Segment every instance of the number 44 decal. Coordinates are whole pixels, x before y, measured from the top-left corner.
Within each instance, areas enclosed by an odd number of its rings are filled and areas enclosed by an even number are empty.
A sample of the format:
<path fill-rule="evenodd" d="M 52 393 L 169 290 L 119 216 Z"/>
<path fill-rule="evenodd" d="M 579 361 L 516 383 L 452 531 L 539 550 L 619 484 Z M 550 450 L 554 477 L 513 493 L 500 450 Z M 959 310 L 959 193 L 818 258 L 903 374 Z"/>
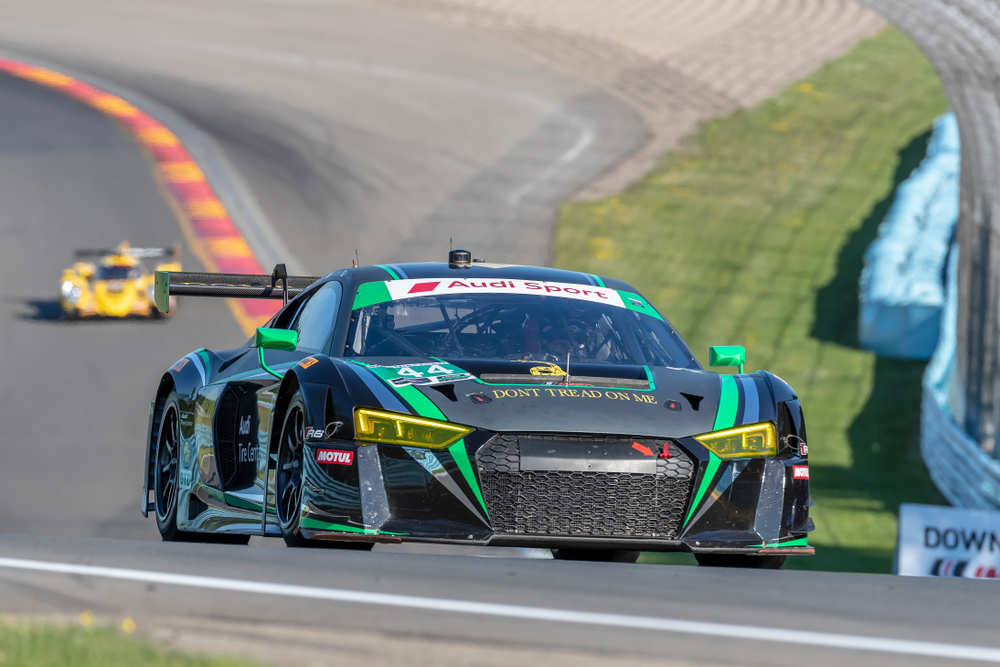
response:
<path fill-rule="evenodd" d="M 379 367 L 378 374 L 395 386 L 402 386 L 412 384 L 425 384 L 430 385 L 455 382 L 474 379 L 474 376 L 466 372 L 459 367 L 444 363 L 435 364 L 416 364 L 388 367 Z"/>
<path fill-rule="evenodd" d="M 417 370 L 421 366 L 401 367 L 397 372 L 398 376 L 403 376 L 417 378 L 428 376 L 456 374 L 454 373 L 463 371 L 454 367 L 450 370 L 439 364 L 429 366 L 425 372 Z"/>

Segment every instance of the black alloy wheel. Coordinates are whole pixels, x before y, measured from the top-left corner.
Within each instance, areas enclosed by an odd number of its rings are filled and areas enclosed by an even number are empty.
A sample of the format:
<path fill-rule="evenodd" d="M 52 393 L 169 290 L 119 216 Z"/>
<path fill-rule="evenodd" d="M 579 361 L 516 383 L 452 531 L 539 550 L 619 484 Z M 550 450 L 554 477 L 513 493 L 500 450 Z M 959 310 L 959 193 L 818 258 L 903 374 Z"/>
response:
<path fill-rule="evenodd" d="M 611 550 L 597 550 L 570 548 L 560 548 L 556 549 L 552 549 L 553 558 L 557 560 L 601 562 L 632 563 L 636 562 L 641 552 L 637 551 Z"/>
<path fill-rule="evenodd" d="M 780 569 L 786 562 L 788 556 L 780 555 L 766 555 L 762 556 L 737 554 L 696 553 L 695 557 L 700 567 L 721 567 L 751 569 Z"/>
<path fill-rule="evenodd" d="M 180 441 L 178 411 L 178 399 L 175 391 L 171 391 L 164 405 L 158 436 L 154 462 L 154 497 L 157 526 L 163 541 L 177 541 L 182 539 L 181 532 L 177 526 L 177 506 Z"/>
<path fill-rule="evenodd" d="M 283 539 L 288 547 L 305 548 L 325 548 L 363 550 L 370 550 L 375 545 L 371 542 L 324 540 L 308 540 L 302 536 L 299 524 L 302 500 L 302 493 L 305 477 L 305 446 L 304 442 L 305 414 L 304 399 L 301 390 L 297 390 L 291 401 L 285 416 L 279 441 L 276 466 L 275 493 L 276 512 Z"/>
<path fill-rule="evenodd" d="M 286 537 L 291 534 L 298 535 L 298 522 L 300 511 L 303 479 L 304 427 L 304 411 L 300 395 L 296 394 L 288 410 L 283 426 L 279 442 L 276 476 L 276 510 L 282 532 Z"/>

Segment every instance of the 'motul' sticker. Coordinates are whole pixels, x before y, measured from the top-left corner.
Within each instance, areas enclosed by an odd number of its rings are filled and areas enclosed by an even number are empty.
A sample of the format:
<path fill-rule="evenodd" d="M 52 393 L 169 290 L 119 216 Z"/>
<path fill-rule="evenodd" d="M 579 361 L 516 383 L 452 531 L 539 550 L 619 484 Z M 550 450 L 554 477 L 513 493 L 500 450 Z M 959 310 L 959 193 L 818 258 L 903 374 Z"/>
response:
<path fill-rule="evenodd" d="M 353 452 L 349 451 L 322 449 L 317 450 L 317 462 L 324 463 L 349 465 L 353 463 Z"/>
<path fill-rule="evenodd" d="M 621 308 L 625 307 L 620 296 L 615 290 L 588 285 L 511 279 L 478 280 L 468 279 L 410 279 L 384 282 L 393 300 L 438 295 L 480 293 L 536 295 L 561 297 L 611 305 Z"/>

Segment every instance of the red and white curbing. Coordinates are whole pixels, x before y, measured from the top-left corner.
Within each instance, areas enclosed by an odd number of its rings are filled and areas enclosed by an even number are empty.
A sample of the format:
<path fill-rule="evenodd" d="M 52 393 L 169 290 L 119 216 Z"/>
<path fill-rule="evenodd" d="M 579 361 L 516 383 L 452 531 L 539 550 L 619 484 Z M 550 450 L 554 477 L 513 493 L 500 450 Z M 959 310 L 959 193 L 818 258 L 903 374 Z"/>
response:
<path fill-rule="evenodd" d="M 5 58 L 0 58 L 0 71 L 62 92 L 112 117 L 144 148 L 154 164 L 154 174 L 164 186 L 189 246 L 208 271 L 247 274 L 266 273 L 236 226 L 201 169 L 175 134 L 165 125 L 120 97 L 56 71 Z M 277 302 L 262 300 L 227 300 L 238 323 L 247 335 L 271 318 L 280 306 Z"/>

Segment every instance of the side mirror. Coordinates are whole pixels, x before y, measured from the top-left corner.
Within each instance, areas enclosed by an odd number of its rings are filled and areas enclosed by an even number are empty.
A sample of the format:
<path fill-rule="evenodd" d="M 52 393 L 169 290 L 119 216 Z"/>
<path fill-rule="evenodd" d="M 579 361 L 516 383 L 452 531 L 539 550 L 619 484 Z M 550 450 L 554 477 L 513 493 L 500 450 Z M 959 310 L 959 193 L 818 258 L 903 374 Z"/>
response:
<path fill-rule="evenodd" d="M 265 328 L 256 329 L 255 346 L 262 349 L 270 349 L 292 351 L 296 349 L 298 342 L 298 333 L 292 330 Z"/>
<path fill-rule="evenodd" d="M 280 380 L 283 376 L 267 366 L 264 357 L 264 349 L 270 349 L 292 351 L 296 349 L 298 341 L 298 332 L 289 330 L 266 328 L 257 328 L 255 338 L 255 345 L 258 349 L 259 362 L 262 369 Z"/>
<path fill-rule="evenodd" d="M 738 366 L 738 372 L 743 374 L 746 355 L 744 346 L 710 346 L 709 351 L 709 364 L 711 367 L 724 366 Z"/>

